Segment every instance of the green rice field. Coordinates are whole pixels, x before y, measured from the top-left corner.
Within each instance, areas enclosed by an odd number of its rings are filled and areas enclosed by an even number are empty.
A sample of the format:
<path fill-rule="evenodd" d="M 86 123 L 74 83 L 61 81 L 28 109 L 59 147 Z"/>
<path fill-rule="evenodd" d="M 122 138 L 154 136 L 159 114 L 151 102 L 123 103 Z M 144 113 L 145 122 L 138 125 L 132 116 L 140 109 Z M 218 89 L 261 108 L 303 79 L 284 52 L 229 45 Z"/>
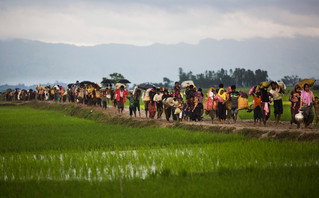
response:
<path fill-rule="evenodd" d="M 0 106 L 0 197 L 315 197 L 319 195 L 319 143 L 288 141 L 278 141 L 249 139 L 239 134 L 232 134 L 198 131 L 191 131 L 175 128 L 141 127 L 129 127 L 125 125 L 105 124 L 86 119 L 69 116 L 60 111 L 46 110 L 37 110 L 27 106 Z"/>

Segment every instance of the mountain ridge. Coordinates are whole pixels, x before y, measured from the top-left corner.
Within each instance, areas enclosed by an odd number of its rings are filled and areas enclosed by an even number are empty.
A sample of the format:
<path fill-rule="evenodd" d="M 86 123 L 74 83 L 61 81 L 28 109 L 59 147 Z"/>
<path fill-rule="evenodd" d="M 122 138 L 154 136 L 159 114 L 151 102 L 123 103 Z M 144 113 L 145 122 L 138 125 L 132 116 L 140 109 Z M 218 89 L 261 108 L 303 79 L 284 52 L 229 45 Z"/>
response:
<path fill-rule="evenodd" d="M 161 82 L 163 77 L 167 77 L 173 80 L 178 80 L 178 68 L 181 67 L 186 71 L 193 71 L 193 73 L 202 73 L 206 70 L 232 69 L 239 67 L 253 70 L 260 69 L 267 70 L 270 78 L 277 80 L 286 75 L 296 74 L 302 77 L 318 77 L 319 49 L 319 38 L 299 36 L 292 38 L 274 38 L 270 39 L 260 38 L 253 38 L 242 41 L 230 40 L 217 40 L 208 38 L 202 40 L 196 44 L 179 43 L 170 45 L 157 43 L 149 46 L 140 46 L 121 44 L 103 44 L 92 46 L 79 46 L 67 44 L 54 44 L 31 40 L 19 39 L 0 41 L 0 84 L 14 84 L 22 82 L 26 84 L 36 84 L 39 82 L 53 82 L 57 81 L 68 82 L 74 82 L 88 79 L 96 82 L 114 72 L 121 73 L 133 83 L 147 82 Z"/>

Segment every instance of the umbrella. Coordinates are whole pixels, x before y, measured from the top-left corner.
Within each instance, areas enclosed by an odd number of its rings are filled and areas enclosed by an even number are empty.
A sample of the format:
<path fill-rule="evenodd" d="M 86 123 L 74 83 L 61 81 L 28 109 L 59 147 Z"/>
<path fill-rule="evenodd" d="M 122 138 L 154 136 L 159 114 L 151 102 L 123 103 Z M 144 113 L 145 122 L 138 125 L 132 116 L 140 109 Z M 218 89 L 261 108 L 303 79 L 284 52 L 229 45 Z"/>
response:
<path fill-rule="evenodd" d="M 147 89 L 155 87 L 153 84 L 146 83 L 142 83 L 138 85 L 138 88 L 145 90 L 147 90 Z"/>
<path fill-rule="evenodd" d="M 103 84 L 114 84 L 114 81 L 110 79 L 104 79 L 100 82 Z"/>
<path fill-rule="evenodd" d="M 297 85 L 299 85 L 303 90 L 304 85 L 307 84 L 311 87 L 313 86 L 316 80 L 308 79 L 304 79 L 297 83 Z"/>
<path fill-rule="evenodd" d="M 82 87 L 89 85 L 95 84 L 93 82 L 89 81 L 81 81 L 83 82 L 79 83 L 79 86 Z"/>
<path fill-rule="evenodd" d="M 117 82 L 119 83 L 124 83 L 122 84 L 131 83 L 131 82 L 126 79 L 122 79 Z"/>
<path fill-rule="evenodd" d="M 90 84 L 90 86 L 94 87 L 92 88 L 100 89 L 100 86 L 98 84 L 94 83 Z"/>
<path fill-rule="evenodd" d="M 86 85 L 93 84 L 93 82 L 89 81 L 83 81 L 79 84 L 82 85 Z"/>
<path fill-rule="evenodd" d="M 68 88 L 70 88 L 74 85 L 76 85 L 74 83 L 70 83 L 69 85 L 68 83 Z"/>

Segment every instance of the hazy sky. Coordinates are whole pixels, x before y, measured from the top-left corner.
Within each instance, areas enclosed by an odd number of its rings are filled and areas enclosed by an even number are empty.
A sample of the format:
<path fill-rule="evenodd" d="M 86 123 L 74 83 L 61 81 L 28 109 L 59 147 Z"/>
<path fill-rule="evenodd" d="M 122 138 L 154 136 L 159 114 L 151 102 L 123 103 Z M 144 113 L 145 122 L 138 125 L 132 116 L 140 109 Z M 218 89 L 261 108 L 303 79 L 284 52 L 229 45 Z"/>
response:
<path fill-rule="evenodd" d="M 154 43 L 173 44 L 182 42 L 194 44 L 205 38 L 243 40 L 256 37 L 265 38 L 278 37 L 291 38 L 297 35 L 319 37 L 319 0 L 313 0 L 157 0 L 118 0 L 114 1 L 102 0 L 71 0 L 67 1 L 57 0 L 0 0 L 0 40 L 18 38 L 29 39 L 55 43 L 66 43 L 78 45 L 90 45 L 114 43 L 141 45 L 149 45 Z"/>

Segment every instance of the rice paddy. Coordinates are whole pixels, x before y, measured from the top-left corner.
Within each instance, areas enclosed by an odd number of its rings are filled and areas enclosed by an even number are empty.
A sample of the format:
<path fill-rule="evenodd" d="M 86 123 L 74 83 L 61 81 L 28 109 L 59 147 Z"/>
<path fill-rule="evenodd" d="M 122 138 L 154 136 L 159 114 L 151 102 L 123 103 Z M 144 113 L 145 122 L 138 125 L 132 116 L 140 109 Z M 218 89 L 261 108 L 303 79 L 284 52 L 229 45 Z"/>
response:
<path fill-rule="evenodd" d="M 319 175 L 319 143 L 288 141 L 276 141 L 248 139 L 238 134 L 226 134 L 198 131 L 191 131 L 173 128 L 164 128 L 148 127 L 138 128 L 116 125 L 98 123 L 90 120 L 67 116 L 57 111 L 37 110 L 24 106 L 15 107 L 11 106 L 0 107 L 0 197 L 161 197 L 271 197 L 314 197 L 318 195 Z"/>

